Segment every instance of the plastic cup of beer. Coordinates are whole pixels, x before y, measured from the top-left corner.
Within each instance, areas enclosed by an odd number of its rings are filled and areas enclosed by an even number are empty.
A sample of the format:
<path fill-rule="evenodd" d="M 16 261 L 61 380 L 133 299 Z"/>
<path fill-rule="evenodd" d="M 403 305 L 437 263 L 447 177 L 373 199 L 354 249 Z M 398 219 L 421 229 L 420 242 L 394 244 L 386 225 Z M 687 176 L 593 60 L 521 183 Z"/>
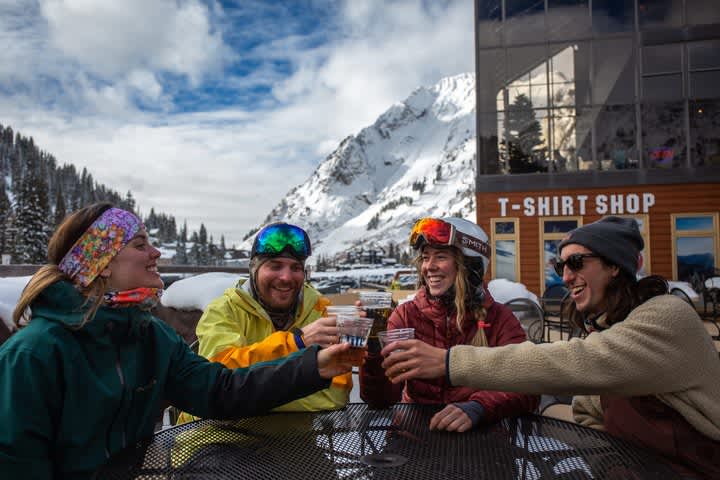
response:
<path fill-rule="evenodd" d="M 375 337 L 379 331 L 384 331 L 387 327 L 387 321 L 393 309 L 392 296 L 392 292 L 360 292 L 359 297 L 362 304 L 362 308 L 367 312 L 367 317 L 373 319 L 374 323 L 370 335 L 371 337 Z"/>
<path fill-rule="evenodd" d="M 378 332 L 378 339 L 382 348 L 388 345 L 397 341 L 403 340 L 414 339 L 414 328 L 402 328 L 386 331 L 382 331 Z M 395 351 L 402 351 L 402 349 L 399 349 Z"/>
<path fill-rule="evenodd" d="M 336 317 L 336 322 L 340 343 L 349 343 L 351 347 L 348 354 L 350 363 L 354 365 L 359 365 L 363 363 L 369 334 L 373 323 L 372 319 L 360 317 L 358 308 L 353 307 L 354 311 L 349 309 L 342 311 L 328 311 L 328 314 L 334 314 Z"/>

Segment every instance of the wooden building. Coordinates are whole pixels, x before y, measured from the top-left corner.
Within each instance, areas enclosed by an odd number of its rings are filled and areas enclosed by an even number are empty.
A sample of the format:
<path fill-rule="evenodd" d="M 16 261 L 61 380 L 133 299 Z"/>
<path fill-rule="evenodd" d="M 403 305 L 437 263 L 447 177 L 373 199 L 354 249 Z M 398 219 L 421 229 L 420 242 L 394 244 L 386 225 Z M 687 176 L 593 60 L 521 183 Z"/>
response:
<path fill-rule="evenodd" d="M 561 238 L 571 229 L 610 214 L 632 216 L 639 221 L 645 241 L 643 272 L 686 281 L 694 274 L 706 275 L 720 265 L 720 10 L 715 0 L 628 0 L 623 2 L 494 0 L 476 0 L 477 150 L 477 222 L 490 234 L 493 250 L 490 277 L 519 281 L 538 294 L 560 280 L 550 266 Z"/>

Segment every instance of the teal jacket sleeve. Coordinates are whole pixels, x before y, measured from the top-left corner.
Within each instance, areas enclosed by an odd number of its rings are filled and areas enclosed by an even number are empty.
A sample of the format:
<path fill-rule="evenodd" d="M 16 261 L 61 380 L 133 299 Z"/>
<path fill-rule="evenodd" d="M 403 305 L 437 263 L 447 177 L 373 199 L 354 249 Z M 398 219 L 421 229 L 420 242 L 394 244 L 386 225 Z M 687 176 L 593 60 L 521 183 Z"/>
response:
<path fill-rule="evenodd" d="M 53 478 L 51 455 L 51 447 L 53 435 L 53 424 L 51 419 L 59 410 L 59 406 L 52 400 L 61 398 L 58 389 L 58 373 L 55 366 L 50 365 L 34 355 L 32 351 L 20 346 L 0 351 L 0 358 L 0 433 L 0 470 L 3 478 L 20 478 L 28 480 Z"/>
<path fill-rule="evenodd" d="M 194 353 L 178 336 L 176 341 L 169 339 L 173 343 L 166 388 L 167 399 L 175 406 L 196 416 L 204 418 L 232 418 L 257 415 L 294 400 L 329 387 L 330 381 L 319 376 L 317 362 L 317 346 L 300 350 L 286 357 L 271 361 L 254 364 L 247 368 L 229 369 L 219 363 L 213 363 Z"/>

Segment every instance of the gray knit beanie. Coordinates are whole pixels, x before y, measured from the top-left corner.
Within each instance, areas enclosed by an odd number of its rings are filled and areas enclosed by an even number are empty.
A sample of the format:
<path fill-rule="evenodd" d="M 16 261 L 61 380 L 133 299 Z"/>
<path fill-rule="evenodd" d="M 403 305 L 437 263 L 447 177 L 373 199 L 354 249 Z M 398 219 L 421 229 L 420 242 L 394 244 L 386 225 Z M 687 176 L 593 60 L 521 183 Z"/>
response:
<path fill-rule="evenodd" d="M 635 279 L 640 263 L 640 253 L 644 247 L 644 242 L 635 219 L 612 216 L 607 216 L 595 222 L 580 227 L 570 232 L 561 242 L 558 247 L 558 256 L 566 245 L 573 244 L 583 245 L 612 264 L 616 265 Z"/>

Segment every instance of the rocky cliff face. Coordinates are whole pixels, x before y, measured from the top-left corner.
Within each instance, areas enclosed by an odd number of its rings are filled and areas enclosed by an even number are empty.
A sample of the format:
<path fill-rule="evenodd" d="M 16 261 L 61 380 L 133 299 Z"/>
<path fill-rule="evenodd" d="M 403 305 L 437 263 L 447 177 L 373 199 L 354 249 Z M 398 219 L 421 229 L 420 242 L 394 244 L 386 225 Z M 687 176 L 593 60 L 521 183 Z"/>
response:
<path fill-rule="evenodd" d="M 343 140 L 334 152 L 327 157 L 304 183 L 294 188 L 268 215 L 265 222 L 285 221 L 297 224 L 307 229 L 314 243 L 314 257 L 334 254 L 358 247 L 372 248 L 392 243 L 405 245 L 410 226 L 422 216 L 460 216 L 475 220 L 474 194 L 475 176 L 475 113 L 474 74 L 463 74 L 445 79 L 430 87 L 420 87 L 405 100 L 392 106 L 371 125 Z"/>

